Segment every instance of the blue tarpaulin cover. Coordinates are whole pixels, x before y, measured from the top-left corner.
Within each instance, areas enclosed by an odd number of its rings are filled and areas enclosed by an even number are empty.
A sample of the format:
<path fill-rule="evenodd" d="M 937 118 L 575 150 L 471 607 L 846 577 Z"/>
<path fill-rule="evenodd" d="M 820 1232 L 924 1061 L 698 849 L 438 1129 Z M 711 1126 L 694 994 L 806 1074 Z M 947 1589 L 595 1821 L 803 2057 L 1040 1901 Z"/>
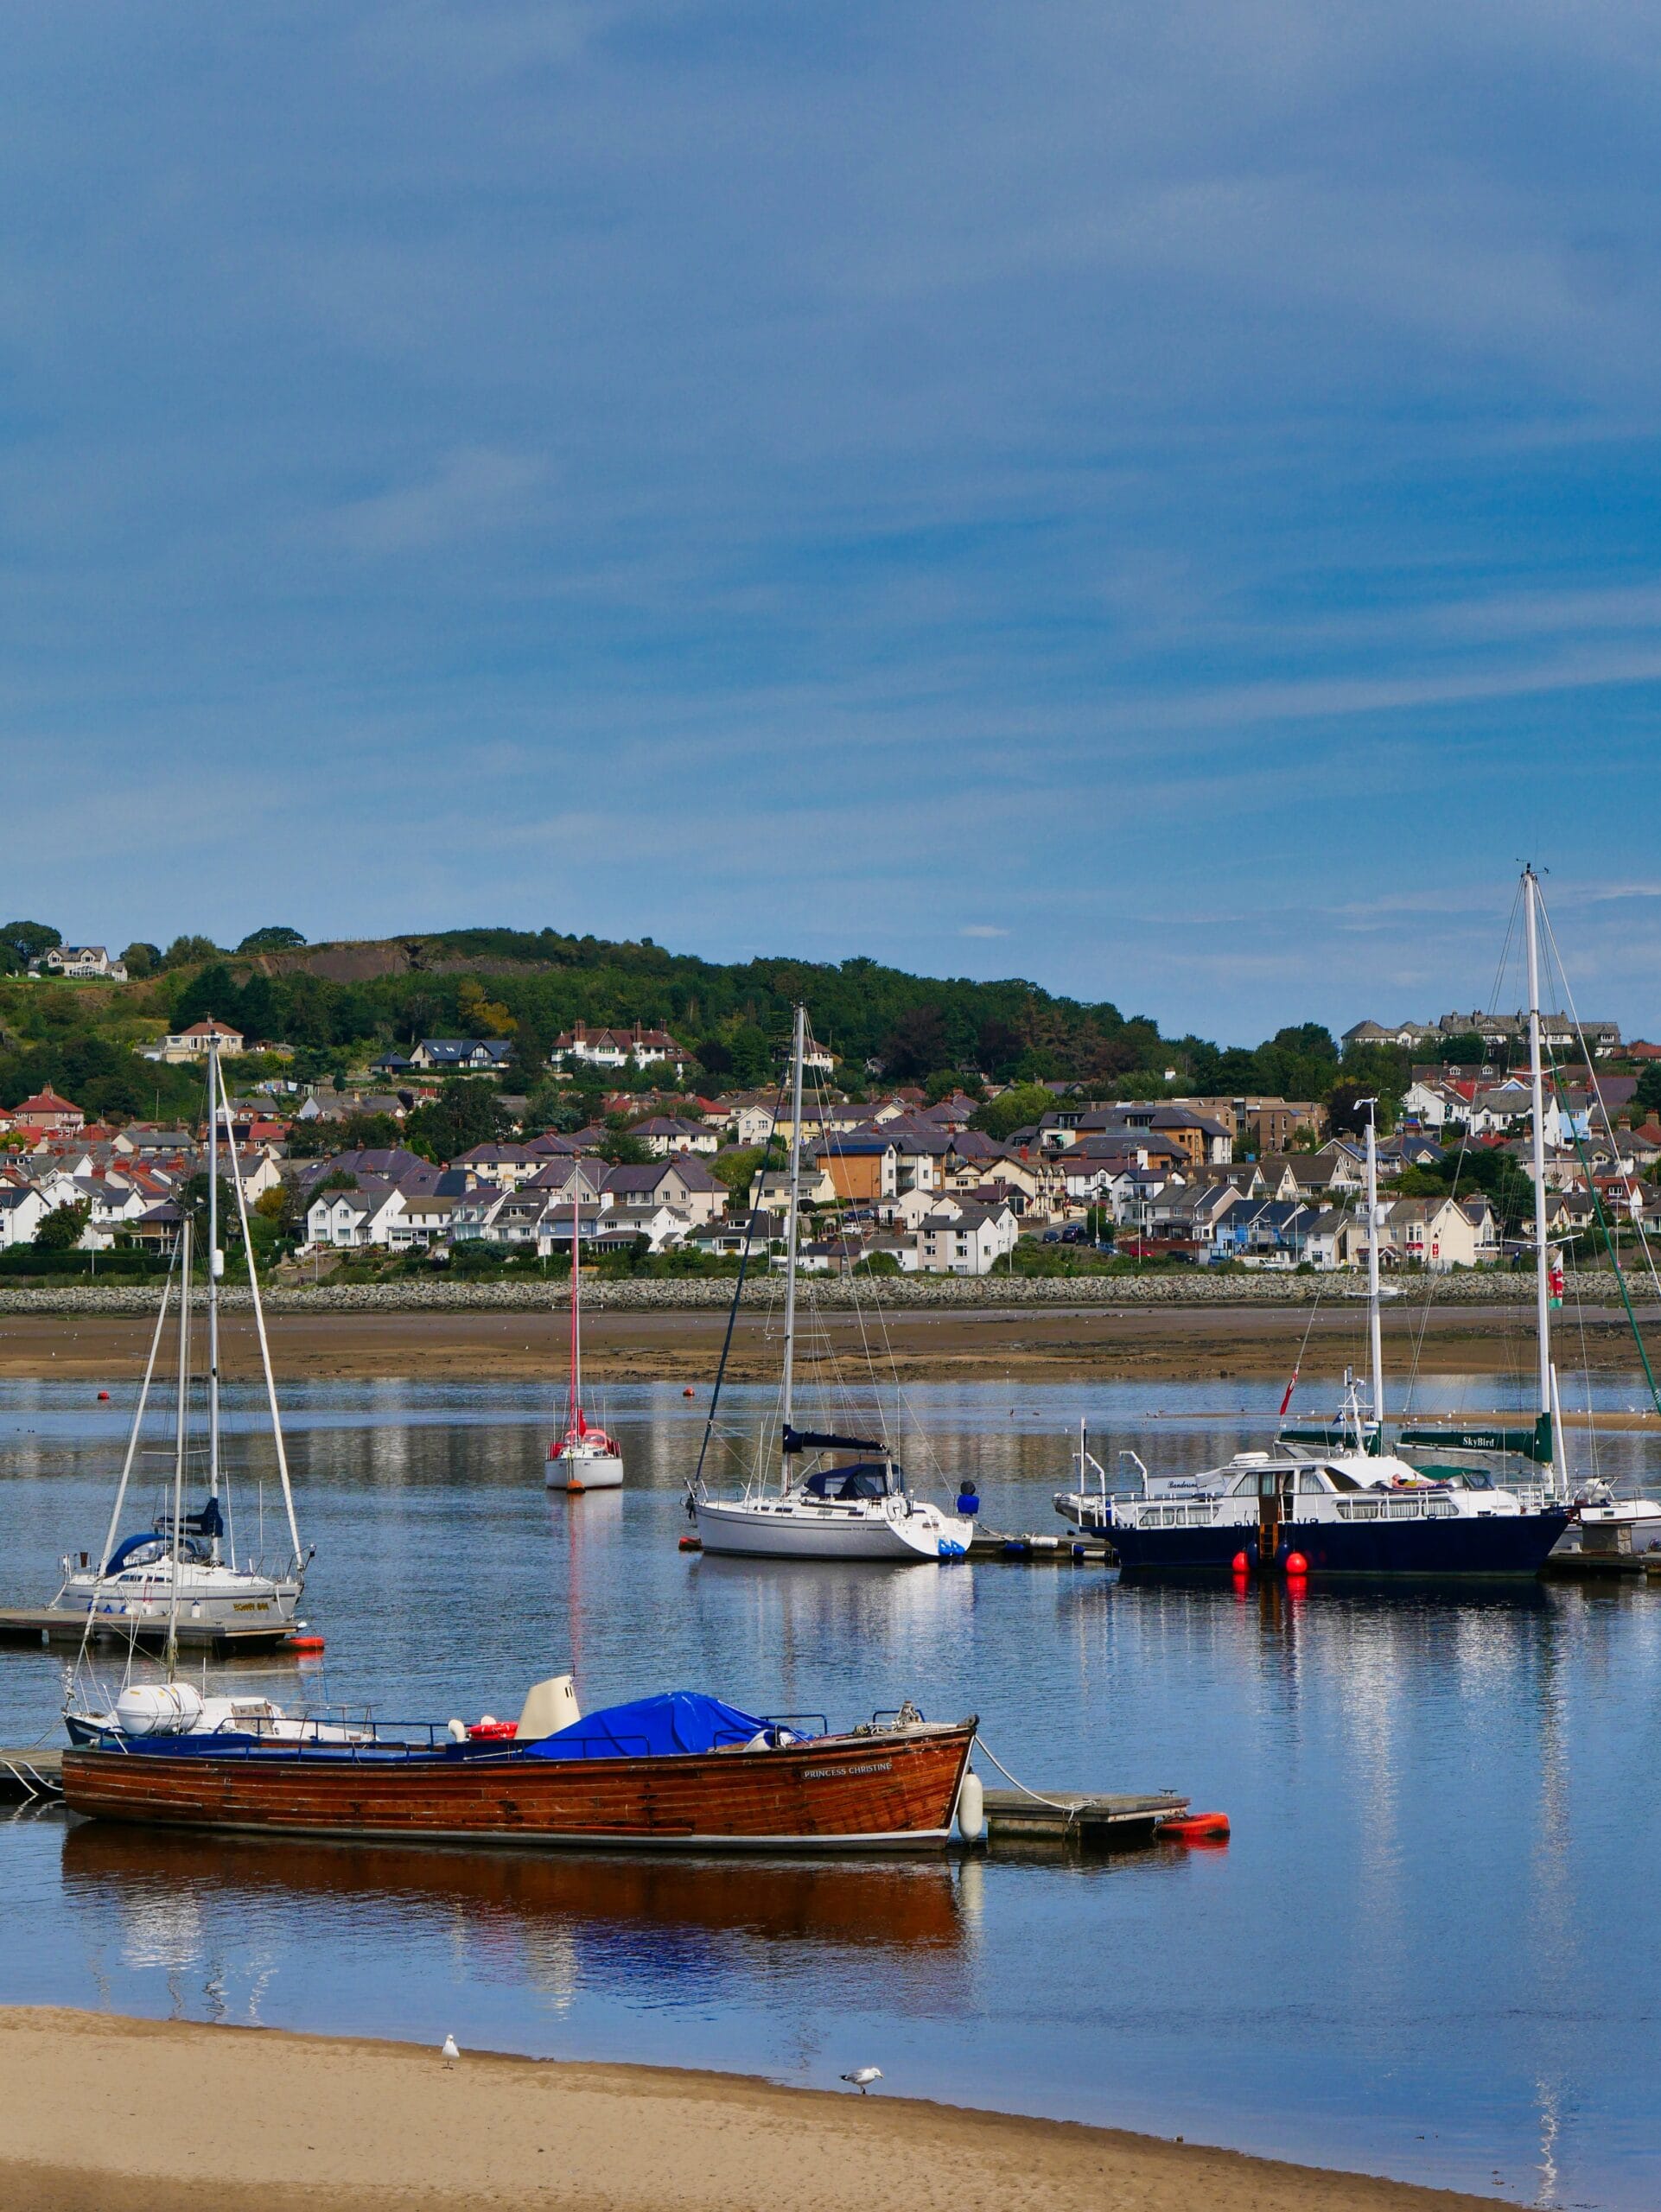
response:
<path fill-rule="evenodd" d="M 601 1709 L 549 1737 L 525 1745 L 525 1755 L 556 1759 L 655 1756 L 703 1752 L 748 1742 L 769 1724 L 710 1696 L 682 1690 Z"/>

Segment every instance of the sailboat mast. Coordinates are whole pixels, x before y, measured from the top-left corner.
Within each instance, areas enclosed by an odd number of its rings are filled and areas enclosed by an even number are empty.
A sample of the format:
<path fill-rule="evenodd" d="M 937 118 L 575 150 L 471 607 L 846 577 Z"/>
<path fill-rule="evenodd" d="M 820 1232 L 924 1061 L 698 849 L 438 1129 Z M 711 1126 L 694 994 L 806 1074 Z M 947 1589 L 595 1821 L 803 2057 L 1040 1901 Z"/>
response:
<path fill-rule="evenodd" d="M 217 1034 L 210 1033 L 208 1046 L 208 1145 L 207 1332 L 209 1453 L 208 1495 L 215 1503 L 220 1495 L 219 1287 L 223 1262 L 220 1246 L 218 1198 L 219 1070 Z M 211 1539 L 211 1558 L 217 1564 L 221 1557 L 219 1536 L 215 1533 Z"/>
<path fill-rule="evenodd" d="M 581 1420 L 580 1339 L 580 1225 L 581 1175 L 573 1173 L 573 1231 L 571 1257 L 570 1402 L 568 1412 L 568 1434 L 579 1429 Z"/>
<path fill-rule="evenodd" d="M 792 1050 L 792 1129 L 789 1165 L 789 1207 L 787 1224 L 782 1414 L 783 1428 L 789 1430 L 793 1414 L 793 1375 L 799 1232 L 803 1079 L 805 1007 L 799 1002 L 795 1009 Z"/>
<path fill-rule="evenodd" d="M 181 1558 L 181 1537 L 188 1421 L 192 1238 L 190 1222 L 188 1214 L 180 1227 L 183 1243 L 181 1284 L 175 1467 L 171 1522 L 171 1567 L 169 1617 L 165 1655 L 170 1681 L 176 1662 L 178 1604 Z"/>
<path fill-rule="evenodd" d="M 1377 1428 L 1378 1449 L 1383 1452 L 1384 1417 L 1380 1298 L 1379 1212 L 1378 1195 L 1376 1130 L 1377 1100 L 1368 1100 L 1365 1156 L 1368 1219 L 1368 1284 L 1371 1413 Z"/>
<path fill-rule="evenodd" d="M 1538 1370 L 1538 1411 L 1550 1420 L 1552 1411 L 1552 1375 L 1550 1338 L 1550 1259 L 1547 1234 L 1542 1020 L 1540 1007 L 1538 942 L 1538 883 L 1531 866 L 1524 868 L 1523 879 L 1526 930 L 1531 1113 L 1531 1160 L 1534 1205 L 1534 1234 L 1537 1259 L 1537 1323 Z M 1559 1457 L 1558 1439 L 1553 1430 L 1552 1455 L 1554 1464 Z"/>

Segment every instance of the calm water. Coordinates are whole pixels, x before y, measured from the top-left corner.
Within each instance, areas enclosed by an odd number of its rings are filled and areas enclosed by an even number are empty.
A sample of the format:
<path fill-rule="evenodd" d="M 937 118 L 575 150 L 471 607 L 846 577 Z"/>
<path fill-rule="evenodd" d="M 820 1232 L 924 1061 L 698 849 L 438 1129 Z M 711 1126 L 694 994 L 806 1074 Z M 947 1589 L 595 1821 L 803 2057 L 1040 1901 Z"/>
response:
<path fill-rule="evenodd" d="M 1661 2200 L 1661 2047 L 1653 1961 L 1661 1950 L 1661 1764 L 1655 1757 L 1661 1594 L 1534 1588 L 1481 1598 L 1124 1591 L 1095 1568 L 782 1569 L 679 1554 L 680 1491 L 703 1417 L 673 1389 L 614 1389 L 606 1411 L 628 1455 L 629 1489 L 570 1503 L 541 1486 L 548 1410 L 527 1389 L 359 1383 L 295 1393 L 290 1414 L 305 1535 L 318 1546 L 307 1611 L 329 1639 L 325 1667 L 242 1664 L 236 1678 L 283 1697 L 372 1698 L 385 1717 L 512 1713 L 528 1680 L 574 1662 L 587 1705 L 670 1686 L 707 1687 L 755 1710 L 818 1709 L 843 1723 L 912 1695 L 933 1717 L 978 1711 L 990 1745 L 1022 1779 L 1057 1787 L 1177 1787 L 1235 1821 L 1226 1852 L 1142 1853 L 1111 1861 L 741 1866 L 160 1840 L 26 1815 L 0 1824 L 0 1998 L 429 2039 L 542 2053 L 735 2068 L 813 2085 L 873 2061 L 893 2091 L 1089 2119 L 1569 2206 L 1650 2207 Z M 1046 1528 L 1081 1412 L 1099 1445 L 1181 1465 L 1263 1441 L 1263 1402 L 1229 1384 L 913 1389 L 910 1465 L 971 1470 L 995 1525 Z M 59 1553 L 101 1536 L 128 1397 L 100 1408 L 90 1385 L 0 1384 L 0 1493 L 7 1596 L 47 1595 Z M 54 1739 L 64 1665 L 31 1651 L 0 1653 L 0 1740 Z M 267 1446 L 251 1433 L 232 1447 L 244 1538 L 275 1506 Z M 1448 1378 L 1421 1406 L 1489 1403 L 1492 1384 Z M 1605 1470 L 1639 1471 L 1649 1445 L 1604 1437 Z"/>

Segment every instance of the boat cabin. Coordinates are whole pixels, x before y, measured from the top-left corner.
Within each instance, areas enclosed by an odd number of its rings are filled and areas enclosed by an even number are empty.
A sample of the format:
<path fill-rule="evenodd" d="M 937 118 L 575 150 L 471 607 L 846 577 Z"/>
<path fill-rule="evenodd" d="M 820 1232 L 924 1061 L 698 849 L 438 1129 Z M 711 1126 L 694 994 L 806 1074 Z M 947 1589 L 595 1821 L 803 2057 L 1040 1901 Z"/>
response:
<path fill-rule="evenodd" d="M 832 1466 L 808 1475 L 800 1487 L 805 1498 L 826 1503 L 876 1500 L 904 1493 L 903 1471 L 893 1462 L 871 1460 Z"/>

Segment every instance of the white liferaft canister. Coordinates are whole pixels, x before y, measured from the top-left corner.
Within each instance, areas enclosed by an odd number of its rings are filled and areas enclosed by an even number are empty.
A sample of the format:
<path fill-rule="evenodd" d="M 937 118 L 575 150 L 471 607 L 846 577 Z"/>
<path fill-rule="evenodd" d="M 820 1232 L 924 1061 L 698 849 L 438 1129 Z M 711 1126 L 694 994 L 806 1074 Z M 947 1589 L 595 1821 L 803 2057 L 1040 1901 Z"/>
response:
<path fill-rule="evenodd" d="M 984 1834 L 984 1796 L 983 1785 L 977 1775 L 971 1769 L 966 1770 L 960 1785 L 957 1806 L 957 1821 L 960 1838 L 965 1844 L 979 1843 Z"/>
<path fill-rule="evenodd" d="M 130 1736 L 175 1735 L 188 1732 L 202 1711 L 202 1700 L 194 1687 L 187 1682 L 130 1686 L 120 1693 L 116 1703 L 115 1716 L 120 1732 Z"/>

